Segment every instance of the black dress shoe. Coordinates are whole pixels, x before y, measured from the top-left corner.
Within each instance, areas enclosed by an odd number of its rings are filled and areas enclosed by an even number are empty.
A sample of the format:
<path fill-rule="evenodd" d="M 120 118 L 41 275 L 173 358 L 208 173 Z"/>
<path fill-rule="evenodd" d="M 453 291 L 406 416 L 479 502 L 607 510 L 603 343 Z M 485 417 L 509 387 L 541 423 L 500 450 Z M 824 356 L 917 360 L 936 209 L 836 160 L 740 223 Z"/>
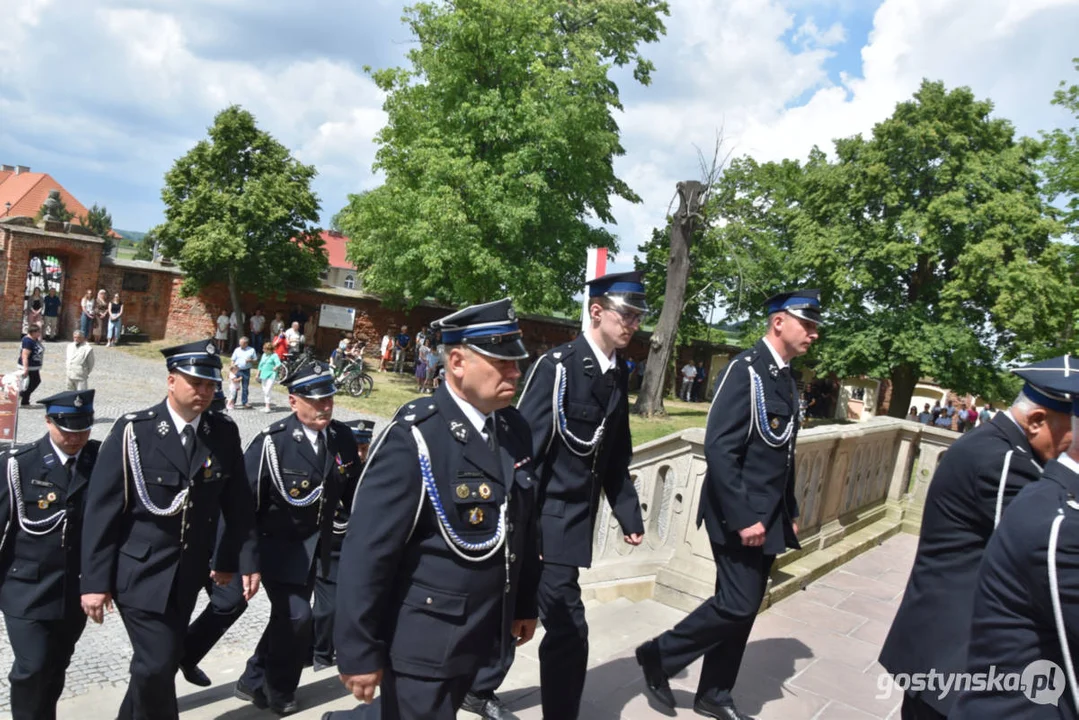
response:
<path fill-rule="evenodd" d="M 269 705 L 264 690 L 260 687 L 256 688 L 252 688 L 246 685 L 242 680 L 238 680 L 235 686 L 234 693 L 235 697 L 253 703 L 258 709 L 266 709 Z"/>
<path fill-rule="evenodd" d="M 510 711 L 495 693 L 475 693 L 471 692 L 467 693 L 461 708 L 477 715 L 486 720 L 504 720 L 510 717 Z"/>
<path fill-rule="evenodd" d="M 180 670 L 186 681 L 194 685 L 202 687 L 208 687 L 212 685 L 211 679 L 196 665 L 186 666 L 181 664 Z"/>
<path fill-rule="evenodd" d="M 703 698 L 697 698 L 694 702 L 694 708 L 695 712 L 706 717 L 714 718 L 717 720 L 753 720 L 750 716 L 744 714 L 739 711 L 732 702 L 728 704 L 722 704 Z"/>
<path fill-rule="evenodd" d="M 312 667 L 314 672 L 318 672 L 334 666 L 334 660 L 331 658 L 319 658 L 317 657 L 313 659 Z"/>
<path fill-rule="evenodd" d="M 655 640 L 651 640 L 637 647 L 635 652 L 637 663 L 641 666 L 649 693 L 661 704 L 671 709 L 675 708 L 676 702 L 669 684 L 669 679 L 662 668 L 658 647 Z"/>
<path fill-rule="evenodd" d="M 269 709 L 276 714 L 283 716 L 291 715 L 297 712 L 299 708 L 298 704 L 294 698 L 290 698 L 286 700 L 274 700 L 269 703 Z"/>

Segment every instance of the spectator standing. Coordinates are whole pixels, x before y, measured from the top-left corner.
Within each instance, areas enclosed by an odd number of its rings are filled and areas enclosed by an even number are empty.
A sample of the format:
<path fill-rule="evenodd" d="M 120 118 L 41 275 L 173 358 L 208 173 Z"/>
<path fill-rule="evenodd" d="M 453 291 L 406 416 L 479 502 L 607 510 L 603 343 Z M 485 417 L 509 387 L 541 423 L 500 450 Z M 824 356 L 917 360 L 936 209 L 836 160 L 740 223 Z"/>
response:
<path fill-rule="evenodd" d="M 921 424 L 928 425 L 932 424 L 933 417 L 931 412 L 929 403 L 925 403 L 922 413 L 918 416 L 918 420 Z"/>
<path fill-rule="evenodd" d="M 108 316 L 109 316 L 109 305 L 107 291 L 104 289 L 100 289 L 94 301 L 93 311 L 95 320 L 95 342 L 98 344 L 105 344 L 106 340 Z"/>
<path fill-rule="evenodd" d="M 229 367 L 228 379 L 229 385 L 227 392 L 227 398 L 226 409 L 230 411 L 234 409 L 236 400 L 242 385 L 239 368 L 234 364 Z"/>
<path fill-rule="evenodd" d="M 218 347 L 218 351 L 223 354 L 226 350 L 226 345 L 228 340 L 229 318 L 225 312 L 225 308 L 222 307 L 216 321 L 216 326 L 215 341 Z"/>
<path fill-rule="evenodd" d="M 318 317 L 318 312 L 314 312 L 302 326 L 303 330 L 303 335 L 302 342 L 305 344 L 317 345 L 316 341 L 317 339 Z"/>
<path fill-rule="evenodd" d="M 296 304 L 290 314 L 289 319 L 289 324 L 298 323 L 301 328 L 304 326 L 307 321 L 308 317 L 300 304 Z"/>
<path fill-rule="evenodd" d="M 41 341 L 41 330 L 40 325 L 31 325 L 26 335 L 22 338 L 19 356 L 18 360 L 22 376 L 26 379 L 26 387 L 21 393 L 21 406 L 25 407 L 30 405 L 30 398 L 32 393 L 40 384 L 40 372 L 43 362 L 45 348 Z"/>
<path fill-rule="evenodd" d="M 293 355 L 299 353 L 304 340 L 304 336 L 300 329 L 300 324 L 294 321 L 284 335 L 288 345 L 288 352 Z"/>
<path fill-rule="evenodd" d="M 289 344 L 286 336 L 286 332 L 282 330 L 275 337 L 272 346 L 274 353 L 278 356 L 279 360 L 284 360 L 288 354 Z"/>
<path fill-rule="evenodd" d="M 426 381 L 426 375 L 429 352 L 426 342 L 417 340 L 418 345 L 417 350 L 414 373 L 417 387 L 417 392 L 423 392 Z"/>
<path fill-rule="evenodd" d="M 24 332 L 27 331 L 30 325 L 42 325 L 44 320 L 43 315 L 44 305 L 40 287 L 35 287 L 27 300 L 26 307 L 26 312 L 24 322 Z"/>
<path fill-rule="evenodd" d="M 89 340 L 92 330 L 94 318 L 94 297 L 92 289 L 88 289 L 85 294 L 81 302 L 80 328 L 84 336 Z"/>
<path fill-rule="evenodd" d="M 270 412 L 272 407 L 271 398 L 272 388 L 276 380 L 276 376 L 277 368 L 282 364 L 281 359 L 274 349 L 273 345 L 267 342 L 263 346 L 263 354 L 258 366 L 258 371 L 264 397 L 264 404 L 263 412 Z"/>
<path fill-rule="evenodd" d="M 44 300 L 44 333 L 45 339 L 50 341 L 55 340 L 59 331 L 59 313 L 61 301 L 55 288 L 50 288 Z"/>
<path fill-rule="evenodd" d="M 257 349 L 264 347 L 264 337 L 263 332 L 266 320 L 261 308 L 257 308 L 251 317 L 249 322 L 250 326 L 252 347 Z"/>
<path fill-rule="evenodd" d="M 232 365 L 237 368 L 242 386 L 242 400 L 241 404 L 243 408 L 250 408 L 249 399 L 249 388 L 251 369 L 255 364 L 257 354 L 254 348 L 249 346 L 247 336 L 239 337 L 239 345 L 233 352 L 231 358 Z"/>
<path fill-rule="evenodd" d="M 123 304 L 118 293 L 113 296 L 112 301 L 109 306 L 108 341 L 106 347 L 118 345 L 122 327 L 122 322 Z"/>
<path fill-rule="evenodd" d="M 379 372 L 385 372 L 387 363 L 391 360 L 394 343 L 391 330 L 387 329 L 382 338 L 380 346 L 380 359 Z"/>
<path fill-rule="evenodd" d="M 274 318 L 270 324 L 270 332 L 271 338 L 275 338 L 285 330 L 285 323 L 281 312 L 276 312 Z"/>
<path fill-rule="evenodd" d="M 918 417 L 918 412 L 916 406 L 911 406 L 908 413 L 906 419 L 913 422 L 919 422 Z"/>
<path fill-rule="evenodd" d="M 992 419 L 993 415 L 993 408 L 992 403 L 987 403 L 983 408 L 979 414 L 979 424 L 983 424 L 988 422 Z"/>
<path fill-rule="evenodd" d="M 84 391 L 88 389 L 88 377 L 94 366 L 94 356 L 92 347 L 81 330 L 75 330 L 72 337 L 73 341 L 68 346 L 66 350 L 66 365 L 67 391 Z"/>
<path fill-rule="evenodd" d="M 402 325 L 399 334 L 395 337 L 394 352 L 394 372 L 398 373 L 402 373 L 404 369 L 405 354 L 410 342 L 410 337 L 407 333 L 407 325 Z"/>
<path fill-rule="evenodd" d="M 702 362 L 698 362 L 696 366 L 696 374 L 694 379 L 693 400 L 696 402 L 703 402 L 705 393 L 704 390 L 704 385 L 706 378 L 706 374 L 704 366 Z"/>
<path fill-rule="evenodd" d="M 687 402 L 690 402 L 692 390 L 697 371 L 696 366 L 691 362 L 687 362 L 681 369 L 682 383 L 681 399 Z"/>

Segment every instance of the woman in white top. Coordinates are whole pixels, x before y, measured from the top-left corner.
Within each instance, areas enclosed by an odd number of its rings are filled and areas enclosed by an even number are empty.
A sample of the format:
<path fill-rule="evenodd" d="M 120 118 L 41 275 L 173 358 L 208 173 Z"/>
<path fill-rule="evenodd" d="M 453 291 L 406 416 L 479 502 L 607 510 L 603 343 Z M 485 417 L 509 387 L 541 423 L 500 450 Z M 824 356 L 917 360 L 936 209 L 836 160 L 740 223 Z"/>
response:
<path fill-rule="evenodd" d="M 230 325 L 230 319 L 223 307 L 219 315 L 216 320 L 216 327 L 215 340 L 218 346 L 219 352 L 223 353 L 227 350 L 226 346 L 228 338 L 228 334 Z"/>
<path fill-rule="evenodd" d="M 382 338 L 380 346 L 380 361 L 379 372 L 385 372 L 385 367 L 387 362 L 390 358 L 390 354 L 392 350 L 393 343 L 393 339 L 389 331 L 387 331 Z"/>

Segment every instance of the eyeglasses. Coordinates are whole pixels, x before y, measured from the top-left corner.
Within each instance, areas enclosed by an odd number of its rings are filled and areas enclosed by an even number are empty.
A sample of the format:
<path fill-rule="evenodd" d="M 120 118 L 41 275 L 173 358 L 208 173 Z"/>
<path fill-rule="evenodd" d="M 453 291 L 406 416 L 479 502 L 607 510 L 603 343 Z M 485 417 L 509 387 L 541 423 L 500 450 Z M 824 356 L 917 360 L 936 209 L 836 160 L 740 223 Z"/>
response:
<path fill-rule="evenodd" d="M 623 324 L 628 327 L 641 324 L 643 317 L 643 313 L 627 310 L 612 309 L 611 311 L 618 315 Z"/>

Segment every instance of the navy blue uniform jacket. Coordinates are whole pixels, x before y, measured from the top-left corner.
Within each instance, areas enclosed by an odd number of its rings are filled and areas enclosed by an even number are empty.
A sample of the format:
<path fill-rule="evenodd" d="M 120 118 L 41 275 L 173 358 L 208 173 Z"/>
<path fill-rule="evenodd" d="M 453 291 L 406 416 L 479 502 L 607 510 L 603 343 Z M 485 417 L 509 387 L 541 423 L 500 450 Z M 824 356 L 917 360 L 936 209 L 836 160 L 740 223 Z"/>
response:
<path fill-rule="evenodd" d="M 188 465 L 183 446 L 164 401 L 150 409 L 128 414 L 115 423 L 103 443 L 90 481 L 83 533 L 81 593 L 110 593 L 119 605 L 162 614 L 171 600 L 182 614 L 189 614 L 205 581 L 217 534 L 215 529 L 219 514 L 223 517 L 225 534 L 233 551 L 217 553 L 215 570 L 248 574 L 259 571 L 254 525 L 254 500 L 245 473 L 238 429 L 229 417 L 209 410 L 202 413 L 192 460 Z M 169 506 L 184 488 L 190 488 L 185 510 L 166 518 L 151 513 L 138 496 L 130 470 L 126 479 L 123 436 L 127 426 L 132 425 L 150 501 L 161 509 Z"/>
<path fill-rule="evenodd" d="M 789 372 L 780 372 L 763 338 L 752 348 L 734 357 L 721 377 L 708 414 L 705 436 L 707 478 L 702 487 L 697 517 L 698 528 L 703 521 L 712 544 L 742 547 L 739 531 L 761 522 L 767 530 L 762 552 L 776 556 L 788 548 L 800 548 L 791 524 L 798 516 L 795 488 L 794 448 L 799 424 L 799 405 L 797 387 Z M 754 369 L 761 380 L 768 425 L 779 435 L 792 422 L 794 426 L 789 442 L 774 448 L 764 441 L 755 426 L 751 426 L 751 407 L 750 368 Z"/>
<path fill-rule="evenodd" d="M 81 451 L 70 479 L 55 453 L 48 434 L 36 442 L 0 456 L 0 603 L 0 611 L 9 616 L 37 620 L 56 620 L 81 611 L 79 580 L 80 566 L 80 536 L 86 497 L 86 487 L 97 457 L 100 443 L 91 439 Z M 8 459 L 13 457 L 18 461 L 21 493 L 27 518 L 31 522 L 54 516 L 59 510 L 66 510 L 65 520 L 52 531 L 42 536 L 34 536 L 23 531 L 12 509 L 8 472 Z M 38 502 L 48 502 L 48 507 L 41 509 Z"/>
<path fill-rule="evenodd" d="M 530 427 L 540 486 L 542 554 L 545 562 L 580 567 L 591 566 L 595 523 L 600 501 L 600 492 L 604 493 L 624 534 L 643 533 L 644 528 L 638 495 L 628 472 L 632 451 L 628 414 L 627 373 L 624 360 L 618 357 L 614 372 L 601 374 L 593 351 L 583 334 L 573 341 L 553 349 L 538 359 L 531 369 L 518 406 Z M 567 428 L 577 438 L 589 441 L 606 416 L 605 432 L 597 450 L 582 457 L 569 449 L 558 429 L 559 420 L 554 399 L 556 369 L 560 365 L 564 368 L 566 383 L 564 409 Z"/>
<path fill-rule="evenodd" d="M 926 498 L 917 553 L 904 595 L 882 650 L 879 661 L 891 673 L 961 672 L 965 669 L 974 591 L 983 552 L 994 530 L 997 503 L 1006 508 L 1023 487 L 1038 479 L 1041 471 L 1023 431 L 1001 411 L 993 419 L 958 439 L 944 454 L 929 487 Z M 957 695 L 922 692 L 921 699 L 946 716 Z M 1001 476 L 1006 456 L 1011 453 L 1003 494 L 999 496 Z"/>
<path fill-rule="evenodd" d="M 1079 665 L 1079 510 L 1067 506 L 1079 496 L 1079 476 L 1058 461 L 1049 461 L 1040 480 L 1024 488 L 1009 507 L 985 551 L 975 591 L 966 671 L 986 674 L 993 665 L 998 673 L 1022 672 L 1032 661 L 1047 660 L 1056 664 L 1053 687 L 1063 682 L 1064 690 L 1058 705 L 1033 703 L 1021 691 L 993 690 L 961 693 L 948 717 L 954 720 L 983 720 L 987 718 L 1068 719 L 1079 717 L 1067 682 L 1063 681 L 1064 658 L 1053 617 L 1048 570 L 1048 549 L 1052 522 L 1061 512 L 1065 516 L 1059 530 L 1056 560 L 1063 620 L 1073 663 Z"/>
<path fill-rule="evenodd" d="M 471 675 L 497 652 L 507 653 L 512 620 L 537 618 L 536 601 L 539 567 L 535 530 L 535 486 L 529 430 L 519 413 L 511 407 L 496 412 L 500 455 L 493 454 L 442 384 L 433 395 L 403 406 L 373 445 L 355 497 L 341 555 L 337 586 L 335 641 L 339 670 L 345 674 L 365 674 L 389 667 L 398 673 L 437 679 Z M 447 521 L 464 542 L 479 543 L 496 533 L 499 506 L 509 494 L 506 532 L 509 554 L 502 549 L 479 563 L 460 558 L 444 537 L 430 499 L 424 495 L 416 441 L 411 428 L 418 428 L 429 449 L 432 471 Z M 485 553 L 468 552 L 473 558 Z"/>

